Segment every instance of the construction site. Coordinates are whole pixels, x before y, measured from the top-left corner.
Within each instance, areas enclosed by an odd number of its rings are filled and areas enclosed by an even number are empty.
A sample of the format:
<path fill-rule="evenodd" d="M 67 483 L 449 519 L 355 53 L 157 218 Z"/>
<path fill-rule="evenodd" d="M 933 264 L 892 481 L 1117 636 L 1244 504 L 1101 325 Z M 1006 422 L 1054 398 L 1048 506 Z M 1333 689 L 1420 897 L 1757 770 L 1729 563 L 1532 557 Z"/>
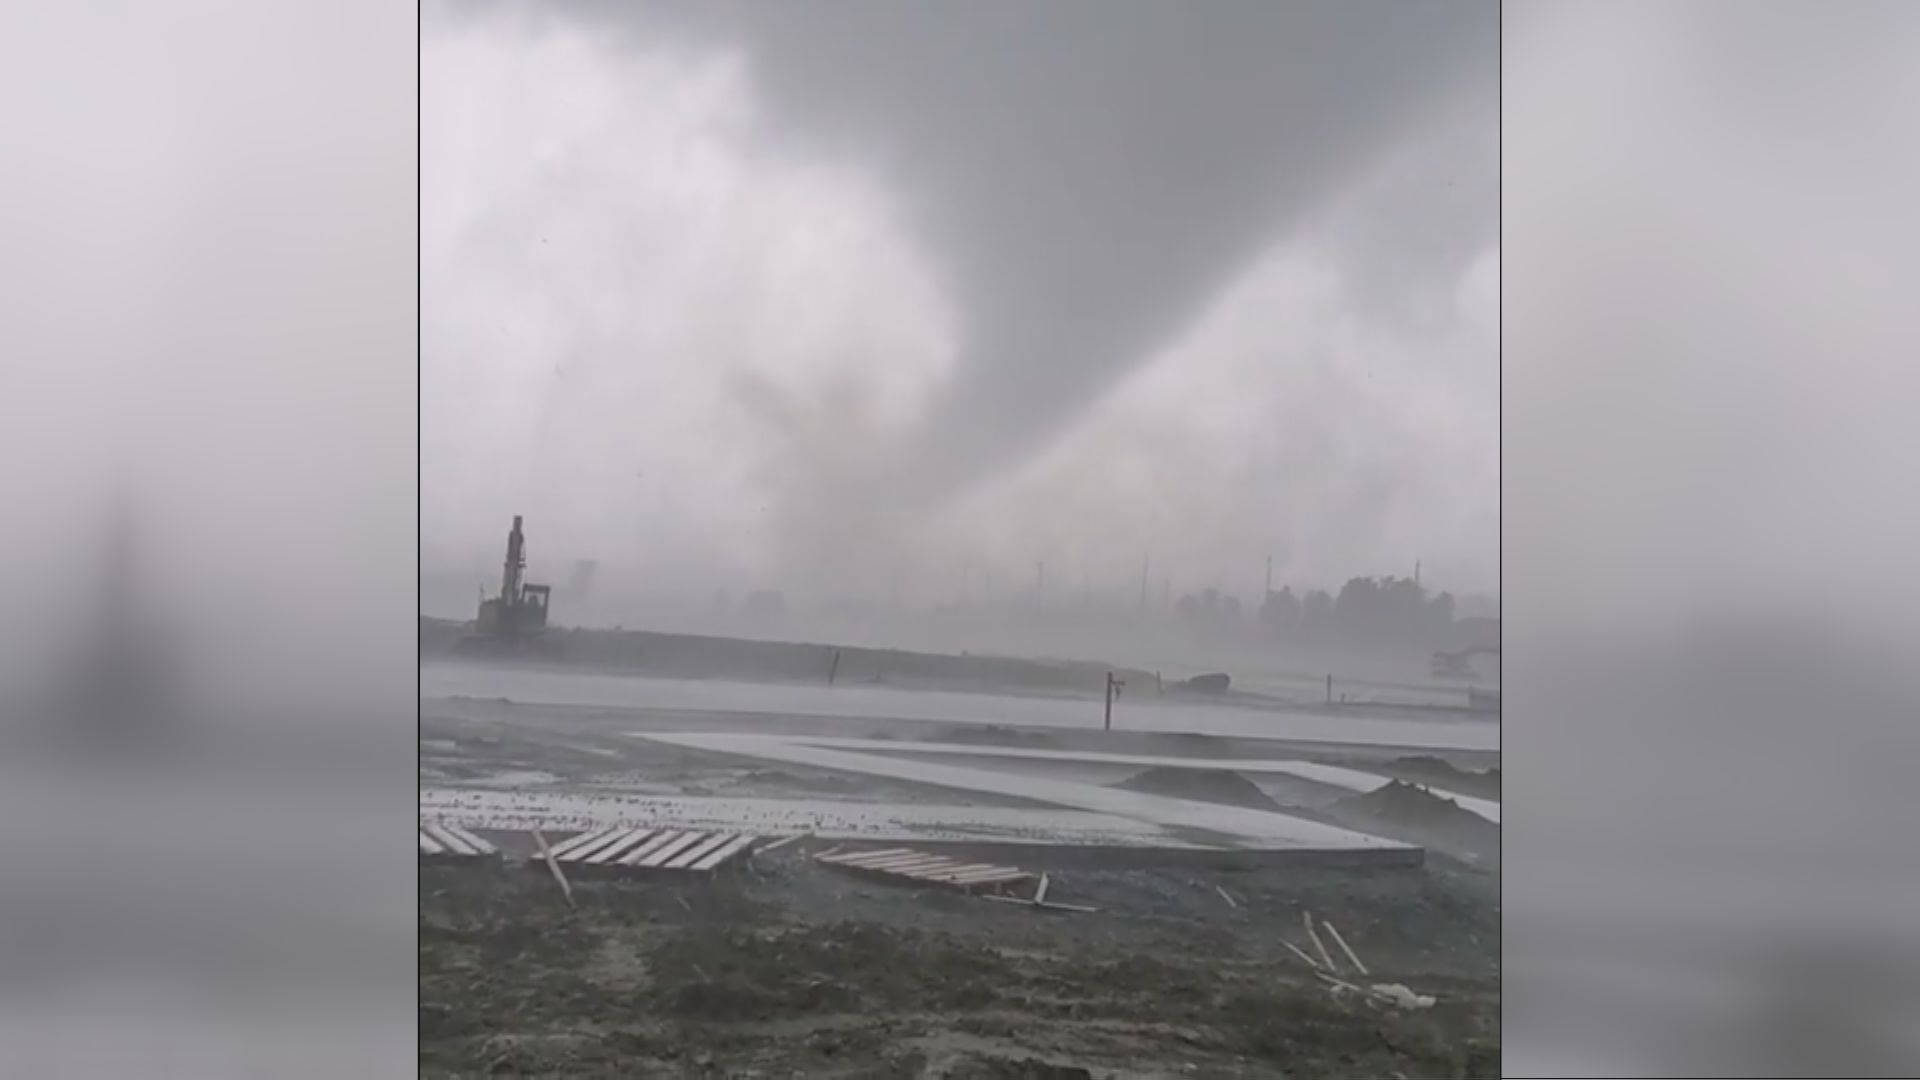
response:
<path fill-rule="evenodd" d="M 420 993 L 421 1075 L 968 1077 L 1466 1077 L 1498 1074 L 1499 820 L 1498 722 L 1467 712 L 1236 698 L 1086 664 L 993 682 L 995 668 L 977 668 L 965 689 L 852 681 L 829 648 L 828 669 L 754 681 L 590 672 L 555 665 L 547 588 L 528 582 L 525 527 L 514 517 L 499 589 L 422 669 Z"/>

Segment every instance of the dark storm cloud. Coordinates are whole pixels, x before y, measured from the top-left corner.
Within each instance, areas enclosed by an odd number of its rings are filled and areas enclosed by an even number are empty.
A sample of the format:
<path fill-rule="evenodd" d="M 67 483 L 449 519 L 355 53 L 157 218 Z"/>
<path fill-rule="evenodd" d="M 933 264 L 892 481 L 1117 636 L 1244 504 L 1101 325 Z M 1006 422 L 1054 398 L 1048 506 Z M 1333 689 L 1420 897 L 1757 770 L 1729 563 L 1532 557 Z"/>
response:
<path fill-rule="evenodd" d="M 962 563 L 1008 582 L 1049 556 L 1073 574 L 1130 578 L 1147 548 L 1195 583 L 1257 580 L 1266 556 L 1301 585 L 1424 564 L 1456 589 L 1490 589 L 1496 579 L 1497 130 L 1493 6 L 1210 4 L 1201 20 L 1172 5 L 819 4 L 428 6 L 423 43 L 423 518 L 429 552 L 481 566 L 506 515 L 527 513 L 547 558 L 577 553 L 602 559 L 611 590 L 626 565 L 651 588 L 698 593 L 751 580 L 832 597 L 890 595 L 892 579 L 944 581 Z"/>
<path fill-rule="evenodd" d="M 1470 91 L 1480 139 L 1442 147 L 1438 163 L 1403 174 L 1397 182 L 1434 186 L 1417 211 L 1357 224 L 1367 257 L 1360 269 L 1369 293 L 1403 293 L 1402 276 L 1436 264 L 1458 273 L 1491 234 L 1489 146 L 1497 52 L 1495 3 L 1395 4 L 1221 0 L 1203 9 L 1139 0 L 919 4 L 818 0 L 808 3 L 562 4 L 546 10 L 641 40 L 677 36 L 744 47 L 777 126 L 798 141 L 852 153 L 900 189 L 962 316 L 959 368 L 894 496 L 938 495 L 1032 453 L 1105 388 L 1189 326 L 1209 299 L 1276 237 L 1370 166 L 1393 138 Z"/>

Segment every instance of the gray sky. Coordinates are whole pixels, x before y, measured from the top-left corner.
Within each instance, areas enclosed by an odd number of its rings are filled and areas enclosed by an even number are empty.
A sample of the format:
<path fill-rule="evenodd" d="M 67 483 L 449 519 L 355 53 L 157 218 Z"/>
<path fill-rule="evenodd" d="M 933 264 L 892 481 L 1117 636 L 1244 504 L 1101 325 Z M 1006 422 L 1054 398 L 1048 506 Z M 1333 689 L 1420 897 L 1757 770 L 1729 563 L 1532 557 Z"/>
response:
<path fill-rule="evenodd" d="M 1269 552 L 1279 581 L 1329 586 L 1354 573 L 1408 572 L 1421 559 L 1429 582 L 1467 592 L 1497 587 L 1498 430 L 1497 49 L 1495 5 L 1210 4 L 1203 19 L 1161 3 L 912 5 L 828 2 L 803 5 L 574 5 L 426 8 L 422 55 L 423 543 L 429 564 L 490 565 L 507 515 L 528 513 L 538 558 L 594 557 L 646 588 L 782 587 L 871 596 L 904 577 L 909 599 L 948 595 L 961 566 L 1025 583 L 1040 558 L 1061 581 L 1132 587 L 1144 553 L 1182 589 L 1211 584 L 1256 594 Z"/>

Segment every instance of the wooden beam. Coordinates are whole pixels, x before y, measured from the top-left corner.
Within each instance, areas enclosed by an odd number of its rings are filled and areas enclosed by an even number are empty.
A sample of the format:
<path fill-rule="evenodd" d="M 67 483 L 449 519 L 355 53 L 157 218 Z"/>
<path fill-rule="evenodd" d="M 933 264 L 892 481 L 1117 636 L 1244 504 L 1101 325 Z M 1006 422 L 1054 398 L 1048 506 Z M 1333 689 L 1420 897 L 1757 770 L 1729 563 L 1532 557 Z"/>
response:
<path fill-rule="evenodd" d="M 1327 949 L 1315 930 L 1313 918 L 1310 912 L 1303 912 L 1303 924 L 1317 954 L 1329 972 L 1338 972 L 1339 968 L 1332 959 Z"/>
<path fill-rule="evenodd" d="M 1360 975 L 1370 975 L 1369 970 L 1348 945 L 1335 926 L 1329 922 L 1322 920 L 1322 924 L 1327 930 L 1335 942 Z"/>
<path fill-rule="evenodd" d="M 539 830 L 534 830 L 532 834 L 552 875 L 560 886 L 570 909 L 577 909 L 570 885 L 542 834 Z"/>

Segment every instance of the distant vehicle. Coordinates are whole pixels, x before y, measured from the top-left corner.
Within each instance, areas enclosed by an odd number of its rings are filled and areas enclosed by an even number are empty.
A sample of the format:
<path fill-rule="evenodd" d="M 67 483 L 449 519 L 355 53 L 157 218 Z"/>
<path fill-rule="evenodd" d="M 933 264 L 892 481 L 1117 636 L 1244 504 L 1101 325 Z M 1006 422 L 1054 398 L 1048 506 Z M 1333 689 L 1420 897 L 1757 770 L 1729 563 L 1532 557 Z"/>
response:
<path fill-rule="evenodd" d="M 1192 677 L 1185 681 L 1184 688 L 1189 690 L 1206 693 L 1225 693 L 1230 685 L 1230 678 L 1228 674 L 1222 673 L 1211 673 Z"/>
<path fill-rule="evenodd" d="M 1499 648 L 1474 647 L 1455 651 L 1439 651 L 1432 655 L 1430 669 L 1432 676 L 1439 678 L 1472 679 L 1478 677 L 1471 665 L 1471 658 L 1480 654 L 1499 655 Z"/>

